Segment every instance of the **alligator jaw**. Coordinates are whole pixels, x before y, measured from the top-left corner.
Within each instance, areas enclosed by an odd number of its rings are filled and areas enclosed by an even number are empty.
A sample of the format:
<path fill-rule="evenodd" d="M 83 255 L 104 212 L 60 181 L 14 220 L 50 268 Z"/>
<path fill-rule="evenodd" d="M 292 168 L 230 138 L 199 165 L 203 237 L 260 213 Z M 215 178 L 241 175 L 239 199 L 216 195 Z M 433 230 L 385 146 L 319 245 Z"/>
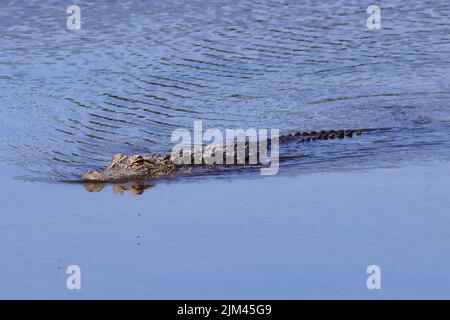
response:
<path fill-rule="evenodd" d="M 104 174 L 98 171 L 88 171 L 87 173 L 82 176 L 82 180 L 91 181 L 97 181 L 99 182 L 106 181 Z"/>

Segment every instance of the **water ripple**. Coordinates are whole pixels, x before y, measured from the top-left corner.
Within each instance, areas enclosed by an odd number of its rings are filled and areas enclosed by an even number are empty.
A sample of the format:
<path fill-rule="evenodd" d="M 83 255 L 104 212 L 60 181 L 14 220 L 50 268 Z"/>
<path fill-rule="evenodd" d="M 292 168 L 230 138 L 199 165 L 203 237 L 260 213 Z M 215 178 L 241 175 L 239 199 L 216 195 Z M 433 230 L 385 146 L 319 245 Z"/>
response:
<path fill-rule="evenodd" d="M 192 129 L 193 120 L 204 120 L 204 127 L 231 128 L 279 128 L 281 132 L 299 129 L 309 130 L 369 127 L 373 128 L 388 127 L 397 129 L 351 140 L 322 142 L 282 147 L 285 173 L 326 170 L 332 167 L 369 166 L 433 158 L 448 158 L 448 137 L 450 114 L 450 3 L 442 1 L 387 1 L 382 4 L 382 30 L 369 32 L 365 25 L 367 3 L 354 0 L 329 2 L 276 0 L 270 1 L 190 1 L 172 0 L 156 2 L 140 1 L 78 1 L 83 13 L 83 28 L 76 33 L 65 29 L 65 9 L 59 0 L 25 2 L 5 1 L 0 13 L 0 90 L 3 106 L 0 110 L 1 160 L 21 167 L 34 177 L 65 179 L 77 177 L 87 168 L 104 166 L 115 152 L 169 152 L 171 131 L 178 128 Z"/>

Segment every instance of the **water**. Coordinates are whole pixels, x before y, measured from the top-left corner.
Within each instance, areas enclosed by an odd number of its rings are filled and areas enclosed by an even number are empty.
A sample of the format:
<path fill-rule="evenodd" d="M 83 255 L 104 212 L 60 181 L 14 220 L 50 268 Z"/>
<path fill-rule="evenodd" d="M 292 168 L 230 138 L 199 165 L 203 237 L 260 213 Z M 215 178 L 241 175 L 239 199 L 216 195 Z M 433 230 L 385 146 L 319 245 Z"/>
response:
<path fill-rule="evenodd" d="M 316 2 L 312 1 L 151 1 L 79 1 L 82 12 L 82 29 L 75 32 L 66 30 L 66 8 L 58 1 L 31 1 L 26 4 L 8 0 L 1 9 L 0 80 L 2 100 L 0 135 L 3 160 L 23 168 L 27 177 L 62 180 L 77 178 L 89 168 L 103 167 L 114 153 L 154 153 L 171 151 L 170 135 L 175 128 L 192 128 L 194 120 L 203 120 L 205 128 L 278 128 L 283 132 L 298 130 L 393 127 L 399 130 L 368 141 L 346 142 L 351 154 L 361 154 L 361 162 L 396 163 L 402 159 L 437 157 L 448 157 L 449 103 L 450 5 L 444 1 L 385 2 L 382 9 L 382 30 L 372 32 L 366 28 L 366 3 L 359 1 Z M 313 170 L 330 159 L 331 148 L 304 147 L 293 154 L 309 156 L 314 164 L 307 168 Z M 296 164 L 305 166 L 304 156 Z"/>
<path fill-rule="evenodd" d="M 89 193 L 78 186 L 4 179 L 0 181 L 2 197 L 0 244 L 0 298 L 73 298 L 232 299 L 279 299 L 319 298 L 350 299 L 404 298 L 450 298 L 449 213 L 448 181 L 450 162 L 443 162 L 424 167 L 405 167 L 398 169 L 380 169 L 354 173 L 340 172 L 310 174 L 300 177 L 270 177 L 266 179 L 215 179 L 161 183 L 139 197 L 128 193 L 119 196 L 111 192 Z M 81 267 L 81 290 L 66 290 L 66 267 L 74 264 Z M 381 290 L 368 290 L 366 286 L 366 267 L 375 264 L 381 267 Z"/>
<path fill-rule="evenodd" d="M 445 249 L 448 240 L 445 195 L 450 191 L 445 181 L 450 153 L 450 3 L 446 1 L 382 1 L 382 30 L 368 30 L 366 8 L 372 1 L 105 1 L 81 1 L 82 30 L 66 30 L 66 6 L 57 0 L 20 2 L 4 0 L 0 12 L 0 159 L 3 184 L 0 248 L 5 262 L 0 268 L 5 286 L 0 291 L 2 297 L 74 297 L 64 286 L 64 267 L 70 263 L 82 263 L 89 280 L 79 297 L 204 297 L 233 297 L 236 289 L 246 298 L 344 297 L 374 297 L 364 288 L 365 266 L 375 261 L 386 266 L 390 283 L 380 297 L 449 297 L 444 269 L 450 265 Z M 282 134 L 294 130 L 370 128 L 391 128 L 354 138 L 282 147 L 283 162 L 278 177 L 262 178 L 256 170 L 222 171 L 200 177 L 171 179 L 147 186 L 147 191 L 139 197 L 108 192 L 88 193 L 80 186 L 63 182 L 77 180 L 86 170 L 103 168 L 115 153 L 167 153 L 171 151 L 170 135 L 175 128 L 193 128 L 193 120 L 202 120 L 205 128 L 278 128 Z M 125 271 L 115 291 L 106 285 L 110 276 Z M 429 261 L 411 267 L 426 252 Z M 409 285 L 404 270 L 419 281 Z M 133 251 L 142 235 L 141 251 Z M 153 213 L 139 220 L 138 214 Z M 327 268 L 335 264 L 337 272 Z"/>

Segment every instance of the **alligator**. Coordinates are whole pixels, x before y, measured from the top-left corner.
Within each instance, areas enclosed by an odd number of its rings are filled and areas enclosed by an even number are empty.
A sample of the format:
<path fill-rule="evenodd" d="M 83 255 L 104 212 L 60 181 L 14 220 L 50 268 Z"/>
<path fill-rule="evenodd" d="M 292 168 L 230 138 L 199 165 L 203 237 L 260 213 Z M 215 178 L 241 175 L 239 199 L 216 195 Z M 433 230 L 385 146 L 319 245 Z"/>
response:
<path fill-rule="evenodd" d="M 196 164 L 177 164 L 172 160 L 170 155 L 166 156 L 154 155 L 135 155 L 129 156 L 122 154 L 115 154 L 110 165 L 103 171 L 89 171 L 82 176 L 82 180 L 90 185 L 89 191 L 96 191 L 93 183 L 126 182 L 152 179 L 169 176 L 190 174 L 194 166 L 206 166 L 206 163 Z M 373 131 L 378 129 L 358 129 L 354 130 L 332 130 L 310 131 L 299 131 L 278 136 L 280 144 L 292 142 L 299 143 L 305 143 L 316 140 L 341 139 L 360 135 L 363 133 Z M 128 185 L 123 190 L 134 189 Z M 271 140 L 267 138 L 267 142 L 269 149 Z M 246 150 L 250 149 L 247 141 L 246 143 Z M 246 161 L 249 155 L 247 153 Z"/>

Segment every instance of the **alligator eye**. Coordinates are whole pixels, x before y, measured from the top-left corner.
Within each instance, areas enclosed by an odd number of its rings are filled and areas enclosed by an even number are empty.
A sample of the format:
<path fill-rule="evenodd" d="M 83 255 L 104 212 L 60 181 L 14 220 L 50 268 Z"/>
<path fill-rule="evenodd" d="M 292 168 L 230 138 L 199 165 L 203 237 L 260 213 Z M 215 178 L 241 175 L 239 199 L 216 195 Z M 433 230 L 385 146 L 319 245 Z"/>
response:
<path fill-rule="evenodd" d="M 129 158 L 128 162 L 130 166 L 140 165 L 144 163 L 145 161 L 145 159 L 141 156 L 132 156 L 134 157 Z"/>
<path fill-rule="evenodd" d="M 138 159 L 134 161 L 133 161 L 132 165 L 141 165 L 146 161 L 143 159 Z"/>

